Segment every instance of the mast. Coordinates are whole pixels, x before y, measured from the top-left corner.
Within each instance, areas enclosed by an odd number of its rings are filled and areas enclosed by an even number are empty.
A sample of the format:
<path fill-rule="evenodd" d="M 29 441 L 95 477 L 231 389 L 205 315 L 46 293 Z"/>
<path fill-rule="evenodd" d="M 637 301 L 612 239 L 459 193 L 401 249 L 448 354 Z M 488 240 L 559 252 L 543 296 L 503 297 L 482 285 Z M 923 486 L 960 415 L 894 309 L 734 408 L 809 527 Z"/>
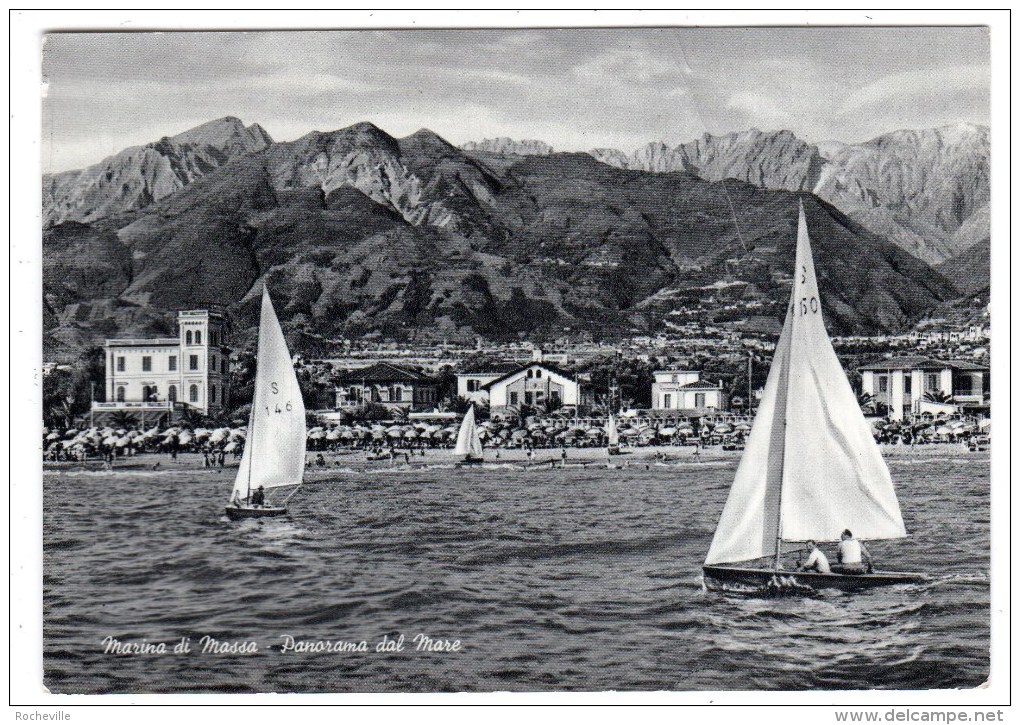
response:
<path fill-rule="evenodd" d="M 747 400 L 746 409 L 748 416 L 750 414 L 752 403 L 752 374 L 753 352 L 749 351 L 748 364 L 748 377 L 747 381 L 748 385 L 747 390 Z"/>
<path fill-rule="evenodd" d="M 775 539 L 775 560 L 774 567 L 776 572 L 780 571 L 781 563 L 782 525 L 782 501 L 783 487 L 782 483 L 785 470 L 785 462 L 787 453 L 785 444 L 784 445 L 780 461 L 779 476 L 779 482 L 777 501 L 777 509 Z M 783 428 L 784 430 L 784 442 L 787 423 L 784 410 Z"/>

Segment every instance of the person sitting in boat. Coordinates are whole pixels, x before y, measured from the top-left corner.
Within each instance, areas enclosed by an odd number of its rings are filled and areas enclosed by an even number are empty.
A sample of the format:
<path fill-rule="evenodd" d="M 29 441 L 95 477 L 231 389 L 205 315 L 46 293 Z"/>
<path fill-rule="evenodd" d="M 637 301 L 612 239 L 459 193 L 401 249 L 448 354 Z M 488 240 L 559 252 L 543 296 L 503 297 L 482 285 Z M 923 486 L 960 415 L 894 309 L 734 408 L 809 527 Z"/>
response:
<path fill-rule="evenodd" d="M 864 544 L 855 538 L 849 529 L 845 529 L 842 533 L 837 552 L 837 559 L 839 563 L 839 572 L 844 573 L 857 574 L 870 573 L 872 567 L 870 554 Z"/>
<path fill-rule="evenodd" d="M 264 487 L 260 485 L 251 495 L 251 505 L 254 507 L 261 507 L 265 505 L 265 498 Z"/>
<path fill-rule="evenodd" d="M 827 558 L 823 552 L 818 548 L 815 541 L 809 541 L 805 543 L 810 553 L 807 560 L 799 567 L 799 571 L 814 571 L 820 573 L 830 573 L 831 569 Z"/>

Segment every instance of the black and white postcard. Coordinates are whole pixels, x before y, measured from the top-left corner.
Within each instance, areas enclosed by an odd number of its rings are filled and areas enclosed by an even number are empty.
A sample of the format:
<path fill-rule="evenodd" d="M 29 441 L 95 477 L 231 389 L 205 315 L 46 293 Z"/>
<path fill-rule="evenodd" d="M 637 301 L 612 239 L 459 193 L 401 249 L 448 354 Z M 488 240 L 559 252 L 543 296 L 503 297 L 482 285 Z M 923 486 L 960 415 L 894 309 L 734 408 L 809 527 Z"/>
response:
<path fill-rule="evenodd" d="M 992 261 L 1008 267 L 1008 203 L 992 174 L 1008 174 L 1009 131 L 991 84 L 1002 15 L 802 14 L 559 14 L 473 14 L 458 23 L 445 14 L 340 14 L 289 30 L 285 16 L 187 15 L 188 27 L 138 12 L 126 28 L 97 18 L 82 24 L 47 15 L 29 43 L 42 58 L 36 97 L 39 171 L 19 174 L 30 222 L 12 250 L 36 259 L 13 312 L 39 321 L 20 347 L 42 351 L 33 367 L 35 404 L 16 420 L 11 516 L 29 507 L 42 548 L 36 605 L 41 666 L 21 694 L 51 710 L 104 695 L 217 696 L 211 701 L 248 703 L 254 694 L 506 693 L 510 704 L 540 693 L 654 693 L 665 702 L 786 703 L 853 706 L 887 721 L 937 712 L 1008 704 L 1008 600 L 993 607 L 993 592 L 1008 581 L 1008 472 L 991 464 L 1008 453 L 1008 303 L 992 306 Z"/>

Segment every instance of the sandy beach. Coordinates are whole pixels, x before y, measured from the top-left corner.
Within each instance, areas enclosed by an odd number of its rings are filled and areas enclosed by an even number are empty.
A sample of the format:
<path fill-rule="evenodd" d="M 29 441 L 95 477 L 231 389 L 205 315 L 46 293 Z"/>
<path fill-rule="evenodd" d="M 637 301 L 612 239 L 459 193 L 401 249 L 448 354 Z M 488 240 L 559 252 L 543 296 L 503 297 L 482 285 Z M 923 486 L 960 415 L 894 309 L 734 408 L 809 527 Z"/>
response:
<path fill-rule="evenodd" d="M 582 468 L 591 467 L 628 468 L 638 466 L 689 466 L 712 462 L 739 461 L 743 451 L 724 451 L 721 446 L 697 448 L 690 446 L 646 446 L 625 449 L 618 455 L 609 456 L 604 448 L 567 447 L 565 459 L 561 448 L 536 449 L 529 460 L 528 451 L 521 449 L 486 449 L 483 466 L 511 465 L 524 468 Z M 455 466 L 460 460 L 451 450 L 426 449 L 424 457 L 419 450 L 404 456 L 404 451 L 399 451 L 393 460 L 370 460 L 368 451 L 321 451 L 325 466 L 315 463 L 319 452 L 309 451 L 306 455 L 308 475 L 346 470 L 368 471 L 398 468 L 403 470 Z M 188 471 L 223 472 L 236 470 L 239 462 L 230 455 L 223 466 L 204 467 L 201 453 L 179 453 L 174 461 L 165 453 L 143 453 L 117 458 L 111 471 L 146 471 L 165 472 Z M 888 459 L 945 457 L 950 456 L 987 457 L 989 452 L 970 452 L 964 444 L 941 443 L 914 446 L 904 445 L 880 445 L 883 456 Z M 107 464 L 96 459 L 83 462 L 43 462 L 43 472 L 107 471 Z"/>

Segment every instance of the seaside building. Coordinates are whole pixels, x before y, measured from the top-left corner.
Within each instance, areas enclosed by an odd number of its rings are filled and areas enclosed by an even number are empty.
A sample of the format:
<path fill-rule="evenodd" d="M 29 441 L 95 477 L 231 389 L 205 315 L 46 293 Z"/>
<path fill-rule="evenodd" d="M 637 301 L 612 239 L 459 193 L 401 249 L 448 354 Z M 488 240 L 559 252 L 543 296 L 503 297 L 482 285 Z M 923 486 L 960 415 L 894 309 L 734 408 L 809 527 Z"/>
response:
<path fill-rule="evenodd" d="M 549 407 L 578 406 L 585 403 L 579 379 L 569 372 L 543 360 L 539 352 L 535 360 L 501 375 L 481 386 L 481 390 L 487 392 L 491 415 L 517 414 L 523 406 L 540 409 Z"/>
<path fill-rule="evenodd" d="M 105 402 L 93 402 L 93 414 L 106 414 L 125 410 L 141 421 L 169 420 L 174 412 L 190 407 L 206 414 L 220 410 L 229 405 L 229 363 L 230 349 L 226 344 L 229 325 L 223 313 L 205 309 L 178 311 L 178 334 L 177 338 L 107 339 L 105 345 Z"/>
<path fill-rule="evenodd" d="M 437 381 L 419 372 L 388 362 L 379 362 L 360 369 L 345 371 L 335 389 L 336 397 L 336 408 L 340 410 L 351 410 L 370 403 L 378 404 L 390 409 L 406 409 L 417 411 L 434 407 L 440 400 Z"/>
<path fill-rule="evenodd" d="M 858 367 L 862 377 L 862 391 L 875 401 L 886 404 L 891 420 L 902 420 L 906 414 L 972 411 L 976 413 L 987 412 L 989 406 L 984 397 L 990 388 L 990 372 L 988 367 L 961 360 L 944 361 L 922 356 L 905 356 L 880 360 Z"/>
<path fill-rule="evenodd" d="M 684 370 L 663 370 L 654 372 L 654 381 L 652 385 L 652 410 L 684 411 L 691 414 L 701 414 L 726 411 L 728 406 L 727 396 L 721 381 L 717 385 L 700 379 L 700 371 Z"/>
<path fill-rule="evenodd" d="M 457 396 L 470 400 L 474 403 L 483 405 L 489 403 L 489 391 L 485 386 L 506 374 L 520 369 L 521 365 L 517 363 L 495 363 L 480 369 L 457 373 Z"/>

